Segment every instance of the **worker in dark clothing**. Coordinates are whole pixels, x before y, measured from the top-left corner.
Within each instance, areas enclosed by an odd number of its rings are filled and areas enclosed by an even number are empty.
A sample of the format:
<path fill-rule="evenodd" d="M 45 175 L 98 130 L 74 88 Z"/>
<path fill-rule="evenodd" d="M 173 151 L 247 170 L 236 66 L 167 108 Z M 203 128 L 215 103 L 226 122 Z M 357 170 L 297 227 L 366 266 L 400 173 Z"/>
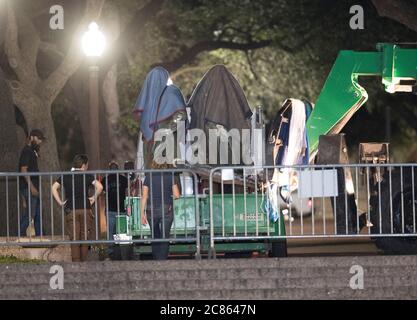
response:
<path fill-rule="evenodd" d="M 102 184 L 90 174 L 74 174 L 72 175 L 65 175 L 54 183 L 52 187 L 52 193 L 55 199 L 60 206 L 65 208 L 66 217 L 65 218 L 65 231 L 71 241 L 76 241 L 99 240 L 94 237 L 95 225 L 95 217 L 91 207 L 97 200 L 103 189 Z M 88 245 L 84 244 L 73 244 L 71 247 L 72 258 L 73 262 L 86 261 L 88 252 Z M 78 155 L 74 157 L 73 166 L 73 172 L 82 172 L 88 170 L 88 157 L 85 155 Z M 59 190 L 63 186 L 65 193 L 65 202 L 61 198 Z M 94 188 L 94 196 L 88 197 L 90 187 Z"/>
<path fill-rule="evenodd" d="M 125 205 L 124 205 L 126 197 L 126 191 L 128 188 L 128 180 L 126 176 L 121 174 L 113 173 L 105 177 L 102 182 L 106 196 L 107 205 L 106 214 L 108 218 L 107 225 L 108 229 L 107 234 L 107 240 L 113 240 L 113 236 L 116 232 L 116 216 L 119 215 L 126 214 Z M 109 165 L 109 170 L 114 171 L 119 170 L 119 166 L 116 161 L 112 161 Z M 112 257 L 113 251 L 113 245 L 109 245 L 107 252 L 110 258 Z"/>
<path fill-rule="evenodd" d="M 173 200 L 180 198 L 181 194 L 180 189 L 180 182 L 178 176 L 172 173 L 154 172 L 156 173 L 147 173 L 145 179 L 142 190 L 141 209 L 141 219 L 142 225 L 150 225 L 152 232 L 153 239 L 169 239 L 171 227 L 173 222 Z M 152 255 L 155 260 L 166 260 L 169 252 L 169 242 L 152 242 Z M 170 169 L 170 165 L 160 165 L 153 162 L 151 168 L 157 170 Z M 146 207 L 146 216 L 145 214 Z"/>
<path fill-rule="evenodd" d="M 19 236 L 25 236 L 31 221 L 33 218 L 36 236 L 40 236 L 42 234 L 41 230 L 40 211 L 40 205 L 39 176 L 23 176 L 19 178 L 19 191 L 24 200 L 23 211 L 20 217 L 20 229 Z M 40 146 L 45 137 L 42 131 L 38 129 L 35 129 L 30 132 L 27 143 L 21 152 L 19 162 L 19 166 L 18 171 L 24 173 L 34 173 L 39 172 L 38 162 Z"/>

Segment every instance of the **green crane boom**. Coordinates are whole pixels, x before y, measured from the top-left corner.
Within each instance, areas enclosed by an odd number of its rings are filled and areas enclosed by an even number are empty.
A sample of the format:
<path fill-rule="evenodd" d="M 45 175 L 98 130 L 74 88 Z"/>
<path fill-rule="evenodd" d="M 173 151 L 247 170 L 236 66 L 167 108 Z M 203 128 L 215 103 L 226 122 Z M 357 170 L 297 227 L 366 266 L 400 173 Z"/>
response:
<path fill-rule="evenodd" d="M 339 133 L 353 115 L 368 99 L 368 95 L 365 89 L 359 85 L 359 76 L 375 76 L 382 77 L 382 81 L 386 91 L 390 93 L 401 92 L 414 92 L 417 78 L 417 48 L 407 48 L 403 45 L 382 43 L 377 45 L 377 52 L 341 51 L 330 73 L 318 98 L 314 109 L 307 123 L 307 129 L 310 148 L 310 157 L 316 153 L 320 135 Z"/>

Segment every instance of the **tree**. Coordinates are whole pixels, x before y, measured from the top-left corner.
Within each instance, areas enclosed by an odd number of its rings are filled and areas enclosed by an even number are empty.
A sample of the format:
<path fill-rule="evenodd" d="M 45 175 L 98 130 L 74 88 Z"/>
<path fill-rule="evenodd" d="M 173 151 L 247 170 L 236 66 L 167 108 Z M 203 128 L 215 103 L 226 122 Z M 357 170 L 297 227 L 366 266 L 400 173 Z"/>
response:
<path fill-rule="evenodd" d="M 0 161 L 0 172 L 5 172 L 16 171 L 18 160 L 18 147 L 16 131 L 15 113 L 9 89 L 5 80 L 3 72 L 0 67 L 0 106 L 2 106 L 2 112 L 0 112 L 0 121 L 3 125 L 0 126 L 0 135 L 3 139 L 0 139 L 0 150 L 2 150 L 2 161 Z M 16 199 L 17 195 L 16 188 L 16 179 L 11 179 L 3 177 L 0 177 L 0 193 L 1 197 L 0 204 L 0 212 L 5 213 L 0 218 L 0 235 L 3 236 L 7 235 L 7 228 L 11 227 L 8 234 L 15 234 L 16 230 L 16 224 L 9 222 L 13 221 L 17 221 L 17 204 Z"/>
<path fill-rule="evenodd" d="M 129 150 L 129 157 L 133 156 L 138 125 L 131 117 L 131 111 L 142 82 L 148 70 L 157 63 L 166 67 L 188 96 L 194 85 L 212 63 L 227 63 L 242 83 L 252 105 L 263 103 L 270 117 L 282 100 L 289 96 L 305 97 L 315 101 L 339 49 L 373 50 L 376 41 L 396 41 L 402 39 L 410 39 L 412 32 L 408 32 L 397 23 L 376 17 L 375 7 L 380 15 L 388 15 L 393 4 L 405 14 L 416 1 L 374 1 L 368 0 L 340 2 L 325 0 L 310 1 L 302 0 L 289 1 L 187 0 L 166 1 L 162 0 L 107 0 L 107 8 L 103 6 L 104 1 L 93 1 L 99 4 L 101 21 L 107 32 L 115 28 L 107 26 L 118 18 L 120 22 L 110 37 L 108 49 L 101 60 L 103 99 L 102 140 L 109 142 L 111 153 L 101 157 L 108 158 L 122 155 L 125 150 Z M 38 6 L 41 13 L 34 11 L 21 13 L 17 4 L 14 11 L 19 11 L 18 28 L 19 41 L 29 54 L 29 62 L 34 62 L 33 56 L 38 52 L 38 72 L 42 81 L 34 86 L 33 65 L 29 70 L 27 81 L 32 87 L 23 91 L 46 92 L 43 87 L 52 76 L 64 62 L 69 60 L 70 51 L 64 44 L 68 39 L 51 41 L 39 27 L 33 28 L 34 20 L 47 18 L 50 0 L 42 0 Z M 79 118 L 84 137 L 88 137 L 88 120 L 84 111 L 89 102 L 84 85 L 87 75 L 83 67 L 74 72 L 80 64 L 80 56 L 71 69 L 72 77 L 66 75 L 66 88 L 57 82 L 59 89 L 48 99 L 41 99 L 45 105 L 59 92 L 70 101 Z M 359 3 L 366 8 L 366 30 L 353 33 L 348 27 L 350 5 Z M 25 85 L 15 70 L 7 71 L 9 83 L 14 88 L 18 79 L 21 89 Z M 64 5 L 67 19 L 68 6 L 81 5 L 82 1 L 58 1 Z M 50 157 L 57 159 L 56 153 L 43 155 L 45 160 Z M 71 22 L 77 19 L 77 14 L 70 11 Z M 37 33 L 42 37 L 37 51 L 37 44 Z M 30 111 L 25 111 L 25 118 L 31 119 Z M 15 88 L 15 101 L 21 96 Z M 81 25 L 77 20 L 75 30 Z M 399 4 L 410 6 L 400 8 Z M 86 140 L 87 152 L 90 148 Z M 409 24 L 413 19 L 407 18 Z"/>
<path fill-rule="evenodd" d="M 24 115 L 29 128 L 38 128 L 44 131 L 47 138 L 42 149 L 43 156 L 40 165 L 43 171 L 56 171 L 60 169 L 56 143 L 56 136 L 51 111 L 52 104 L 69 79 L 76 71 L 81 64 L 82 58 L 79 46 L 80 32 L 85 29 L 88 22 L 97 19 L 100 15 L 104 0 L 87 0 L 85 13 L 74 36 L 74 40 L 61 64 L 45 79 L 40 78 L 37 69 L 37 59 L 41 44 L 40 37 L 31 20 L 21 13 L 18 20 L 11 1 L 6 1 L 7 13 L 7 21 L 4 48 L 10 66 L 13 71 L 14 77 L 8 78 L 14 103 Z M 19 34 L 19 29 L 25 31 Z"/>
<path fill-rule="evenodd" d="M 62 62 L 49 74 L 45 78 L 41 77 L 38 68 L 38 56 L 43 44 L 41 38 L 32 21 L 20 6 L 18 15 L 16 15 L 18 2 L 5 1 L 6 23 L 3 46 L 7 62 L 6 79 L 14 105 L 18 108 L 23 115 L 29 129 L 40 128 L 48 138 L 44 141 L 39 165 L 42 171 L 60 171 L 57 149 L 56 136 L 52 114 L 52 104 L 69 79 L 76 71 L 81 64 L 82 58 L 78 43 L 81 31 L 85 29 L 88 22 L 97 19 L 100 15 L 104 0 L 87 0 L 83 16 L 74 35 L 74 38 Z M 50 212 L 49 184 L 44 183 L 43 188 L 43 207 L 46 212 Z M 51 221 L 45 220 L 45 231 L 48 232 Z"/>
<path fill-rule="evenodd" d="M 152 20 L 164 2 L 163 0 L 154 0 L 152 1 L 135 1 L 133 10 L 129 10 L 129 14 L 133 12 L 132 16 L 122 21 L 131 21 L 126 24 L 120 22 L 119 14 L 120 8 L 126 6 L 127 1 L 107 1 L 103 7 L 100 19 L 100 25 L 105 29 L 108 45 L 104 54 L 100 59 L 100 73 L 101 77 L 100 86 L 102 90 L 100 109 L 100 136 L 102 164 L 111 159 L 126 160 L 125 151 L 130 149 L 133 154 L 133 146 L 123 133 L 119 131 L 118 119 L 119 109 L 117 87 L 117 64 L 123 57 L 132 36 L 137 34 L 137 30 L 142 30 L 149 20 Z M 61 93 L 63 97 L 59 103 L 64 100 L 70 101 L 71 106 L 68 110 L 76 113 L 81 125 L 81 130 L 87 154 L 91 154 L 89 121 L 88 114 L 85 110 L 88 105 L 88 74 L 85 68 L 79 68 L 75 74 L 71 77 Z M 41 48 L 46 61 L 44 67 L 49 74 L 53 60 L 62 63 L 64 56 L 63 52 L 59 48 L 59 41 L 55 41 Z M 68 10 L 69 3 L 63 3 L 66 14 L 66 19 L 76 19 L 76 12 Z M 47 11 L 41 10 L 41 19 L 47 19 Z M 48 4 L 43 4 L 40 8 L 44 8 Z M 60 123 L 60 119 L 56 118 L 56 122 Z M 69 159 L 64 160 L 66 164 Z"/>
<path fill-rule="evenodd" d="M 405 0 L 371 0 L 377 10 L 379 15 L 396 21 L 400 23 L 417 32 L 417 1 L 413 0 L 409 1 Z"/>
<path fill-rule="evenodd" d="M 272 118 L 283 101 L 289 97 L 305 98 L 314 102 L 317 98 L 329 72 L 340 50 L 374 51 L 377 42 L 408 42 L 415 38 L 415 33 L 394 20 L 380 17 L 374 5 L 370 0 L 354 1 L 328 1 L 324 0 L 310 1 L 301 0 L 293 1 L 217 1 L 174 1 L 166 5 L 157 16 L 158 22 L 151 22 L 145 31 L 141 32 L 141 41 L 134 41 L 128 54 L 128 63 L 119 61 L 119 95 L 122 112 L 121 122 L 133 139 L 137 136 L 138 125 L 131 117 L 132 107 L 147 71 L 153 66 L 159 64 L 170 69 L 171 75 L 186 97 L 190 95 L 195 85 L 207 70 L 215 63 L 224 63 L 236 76 L 243 87 L 252 106 L 263 105 L 268 120 Z M 366 106 L 349 123 L 345 129 L 351 146 L 356 146 L 359 141 L 385 141 L 385 105 L 394 105 L 384 93 L 381 81 L 370 81 L 365 86 L 372 95 Z M 391 98 L 402 106 L 402 112 L 393 111 L 392 123 L 393 131 L 393 150 L 402 149 L 413 134 L 409 129 L 410 124 L 402 119 L 407 111 L 415 112 L 415 107 L 411 104 L 415 97 L 410 97 L 404 105 L 400 96 L 396 95 Z M 350 7 L 355 4 L 363 5 L 366 13 L 364 30 L 353 30 L 349 28 Z M 364 119 L 371 124 L 365 128 L 362 126 Z"/>

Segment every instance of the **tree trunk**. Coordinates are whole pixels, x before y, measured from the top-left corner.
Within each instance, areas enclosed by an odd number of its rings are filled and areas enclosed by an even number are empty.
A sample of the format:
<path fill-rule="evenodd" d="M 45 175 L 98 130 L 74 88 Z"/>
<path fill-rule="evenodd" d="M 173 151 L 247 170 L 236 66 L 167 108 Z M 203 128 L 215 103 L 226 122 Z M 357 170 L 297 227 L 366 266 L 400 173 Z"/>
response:
<path fill-rule="evenodd" d="M 67 91 L 70 96 L 71 100 L 80 120 L 80 124 L 85 147 L 85 153 L 90 156 L 92 151 L 91 140 L 91 133 L 88 108 L 90 107 L 88 87 L 89 75 L 84 70 L 80 69 L 70 80 L 68 84 L 69 86 Z M 104 103 L 101 96 L 101 91 L 100 94 L 99 118 L 100 134 L 100 149 L 101 169 L 106 169 L 106 163 L 108 163 L 110 156 L 110 150 L 109 142 L 111 134 L 108 130 L 107 125 L 107 115 L 105 111 Z"/>
<path fill-rule="evenodd" d="M 116 160 L 121 166 L 125 160 L 133 160 L 135 156 L 135 143 L 129 140 L 127 136 L 120 132 L 119 117 L 120 119 L 120 109 L 118 92 L 117 88 L 118 74 L 118 67 L 116 63 L 111 66 L 110 64 L 107 68 L 101 68 L 103 82 L 102 85 L 102 94 L 105 119 L 102 123 L 101 130 L 105 129 L 105 132 L 108 138 L 107 143 L 102 149 L 104 151 L 108 151 L 102 154 L 103 160 Z M 114 4 L 107 2 L 107 12 L 105 22 L 108 32 L 109 42 L 114 44 L 116 40 L 121 37 L 120 32 L 120 19 L 118 7 Z M 150 18 L 150 16 L 146 14 L 146 19 Z M 144 19 L 142 19 L 140 23 L 144 23 Z M 153 4 L 158 7 L 158 4 Z M 126 34 L 124 33 L 122 37 Z"/>
<path fill-rule="evenodd" d="M 42 130 L 46 138 L 46 140 L 42 142 L 40 154 L 39 163 L 40 171 L 45 172 L 55 172 L 61 170 L 59 160 L 57 148 L 56 137 L 54 123 L 52 118 L 50 106 L 41 105 L 36 107 L 37 112 L 34 116 L 27 120 L 29 130 L 36 128 Z"/>
<path fill-rule="evenodd" d="M 19 149 L 17 138 L 16 129 L 17 124 L 16 124 L 14 107 L 6 81 L 2 78 L 0 73 L 0 105 L 1 109 L 0 116 L 0 150 L 2 159 L 0 162 L 0 172 L 16 172 L 18 165 L 17 165 Z"/>
<path fill-rule="evenodd" d="M 0 71 L 0 105 L 1 109 L 0 116 L 0 136 L 2 137 L 0 140 L 0 151 L 3 159 L 0 162 L 0 172 L 17 172 L 19 148 L 16 131 L 17 125 L 16 126 L 14 107 L 8 86 L 2 75 L 1 70 Z M 5 178 L 1 177 L 0 180 L 0 236 L 13 235 L 17 233 L 17 205 L 17 184 L 16 179 Z"/>
<path fill-rule="evenodd" d="M 136 155 L 135 150 L 136 147 L 134 142 L 130 141 L 128 137 L 120 133 L 119 119 L 120 113 L 120 107 L 118 99 L 117 82 L 117 66 L 114 66 L 106 76 L 101 87 L 102 94 L 101 94 L 103 102 L 100 106 L 100 127 L 101 161 L 104 166 L 102 169 L 106 169 L 106 164 L 111 160 L 115 160 L 121 164 L 127 160 L 134 160 Z M 69 93 L 75 109 L 79 117 L 82 133 L 84 140 L 87 154 L 90 154 L 91 150 L 89 135 L 90 135 L 88 113 L 89 101 L 87 87 L 88 89 L 88 73 L 81 69 L 69 80 Z"/>
<path fill-rule="evenodd" d="M 61 171 L 58 154 L 54 124 L 51 113 L 51 106 L 41 105 L 36 107 L 37 113 L 28 122 L 28 128 L 38 128 L 43 131 L 46 138 L 46 140 L 42 142 L 39 161 L 39 168 L 41 172 L 54 172 Z M 57 208 L 56 203 L 51 203 L 51 185 L 58 177 L 54 175 L 42 176 L 41 196 L 42 206 L 42 224 L 44 229 L 43 231 L 45 235 L 57 234 L 61 234 L 62 218 L 62 211 Z M 51 215 L 51 204 L 52 205 L 56 208 Z M 52 220 L 54 225 L 52 226 Z"/>
<path fill-rule="evenodd" d="M 123 135 L 120 131 L 119 121 L 120 113 L 120 107 L 118 99 L 117 82 L 118 77 L 117 74 L 117 67 L 115 64 L 111 69 L 106 76 L 103 83 L 103 98 L 106 111 L 106 125 L 109 138 L 110 152 L 112 159 L 117 161 L 121 164 L 127 160 L 134 160 L 136 155 L 135 150 L 135 142 L 130 141 L 128 137 Z"/>
<path fill-rule="evenodd" d="M 12 94 L 15 105 L 21 110 L 26 120 L 27 126 L 29 131 L 36 128 L 42 130 L 46 138 L 42 143 L 40 151 L 40 156 L 38 162 L 41 173 L 49 172 L 54 172 L 61 171 L 57 148 L 55 130 L 51 112 L 51 106 L 44 103 L 44 99 L 40 98 L 37 94 L 29 90 L 20 84 L 12 83 Z M 62 218 L 62 212 L 57 208 L 56 204 L 51 204 L 51 184 L 57 177 L 53 175 L 42 176 L 41 183 L 41 200 L 42 206 L 41 215 L 44 235 L 61 234 Z"/>

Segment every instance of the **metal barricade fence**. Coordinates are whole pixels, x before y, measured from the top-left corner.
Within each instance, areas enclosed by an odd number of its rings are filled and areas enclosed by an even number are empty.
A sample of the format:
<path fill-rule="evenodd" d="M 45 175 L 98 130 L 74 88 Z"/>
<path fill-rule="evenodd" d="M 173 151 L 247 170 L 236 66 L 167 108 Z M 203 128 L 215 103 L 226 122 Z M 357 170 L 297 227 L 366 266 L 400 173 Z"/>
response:
<path fill-rule="evenodd" d="M 417 171 L 417 164 L 388 164 L 384 165 L 334 165 L 279 167 L 272 166 L 252 167 L 223 167 L 211 169 L 209 177 L 209 198 L 198 194 L 198 176 L 192 169 L 158 170 L 97 171 L 85 172 L 81 171 L 40 173 L 0 173 L 0 246 L 39 246 L 69 244 L 136 244 L 169 243 L 195 245 L 196 258 L 201 256 L 201 231 L 208 227 L 208 249 L 214 253 L 216 244 L 228 242 L 261 241 L 275 241 L 296 238 L 370 238 L 382 241 L 388 238 L 417 239 L 416 228 L 416 193 L 415 178 Z M 162 205 L 155 208 L 154 192 L 149 192 L 148 209 L 148 220 L 154 221 L 154 212 L 160 212 L 161 231 L 155 236 L 155 228 L 143 227 L 140 215 L 142 184 L 132 186 L 137 177 L 149 176 L 149 189 L 153 190 L 155 181 L 161 193 L 156 201 L 162 201 L 166 183 L 178 183 L 176 175 L 187 174 L 192 182 L 192 191 L 174 202 L 172 221 L 165 219 L 167 207 Z M 91 197 L 97 189 L 97 184 L 90 186 L 92 180 L 102 180 L 104 193 L 93 203 L 91 212 L 87 208 Z M 28 175 L 39 184 L 37 197 L 29 196 L 26 179 Z M 51 189 L 56 181 L 60 182 L 59 197 L 68 201 L 65 206 L 58 206 Z M 71 194 L 73 199 L 65 199 L 65 188 L 63 184 L 79 190 Z M 125 200 L 120 188 L 121 180 L 127 181 Z M 77 210 L 79 218 L 70 220 L 68 213 Z M 110 207 L 110 197 L 116 197 L 116 209 Z M 103 221 L 107 222 L 106 230 L 101 232 Z M 272 180 L 276 181 L 275 186 L 266 184 Z M 170 230 L 169 235 L 164 231 L 167 226 Z M 110 228 L 110 221 L 117 226 Z M 290 199 L 288 204 L 283 199 Z M 168 180 L 162 177 L 168 175 Z"/>
<path fill-rule="evenodd" d="M 124 244 L 179 243 L 195 244 L 196 257 L 200 257 L 200 214 L 199 210 L 197 176 L 190 170 L 186 169 L 168 170 L 128 170 L 106 171 L 81 171 L 37 173 L 0 173 L 0 246 L 40 246 L 68 244 L 75 245 Z M 166 188 L 165 184 L 181 184 L 180 176 L 186 174 L 189 178 L 189 193 L 173 201 L 173 208 L 166 203 L 171 196 L 163 194 L 171 188 Z M 142 225 L 141 212 L 143 183 L 144 176 L 148 177 L 149 198 L 146 212 L 148 225 Z M 33 194 L 28 186 L 28 177 L 38 190 L 38 194 Z M 103 182 L 103 192 L 97 197 L 99 184 L 93 181 Z M 59 192 L 54 196 L 52 188 L 57 181 Z M 55 198 L 57 195 L 65 204 L 60 206 Z M 67 189 L 72 189 L 70 199 L 66 198 Z M 161 228 L 156 228 L 157 220 Z M 126 190 L 120 190 L 126 185 Z"/>
<path fill-rule="evenodd" d="M 324 165 L 281 167 L 273 166 L 251 167 L 219 167 L 211 170 L 209 179 L 210 199 L 210 251 L 215 254 L 215 245 L 220 243 L 259 240 L 274 241 L 297 238 L 372 238 L 379 243 L 394 238 L 417 239 L 416 228 L 417 189 L 415 183 L 417 164 L 360 165 Z"/>

